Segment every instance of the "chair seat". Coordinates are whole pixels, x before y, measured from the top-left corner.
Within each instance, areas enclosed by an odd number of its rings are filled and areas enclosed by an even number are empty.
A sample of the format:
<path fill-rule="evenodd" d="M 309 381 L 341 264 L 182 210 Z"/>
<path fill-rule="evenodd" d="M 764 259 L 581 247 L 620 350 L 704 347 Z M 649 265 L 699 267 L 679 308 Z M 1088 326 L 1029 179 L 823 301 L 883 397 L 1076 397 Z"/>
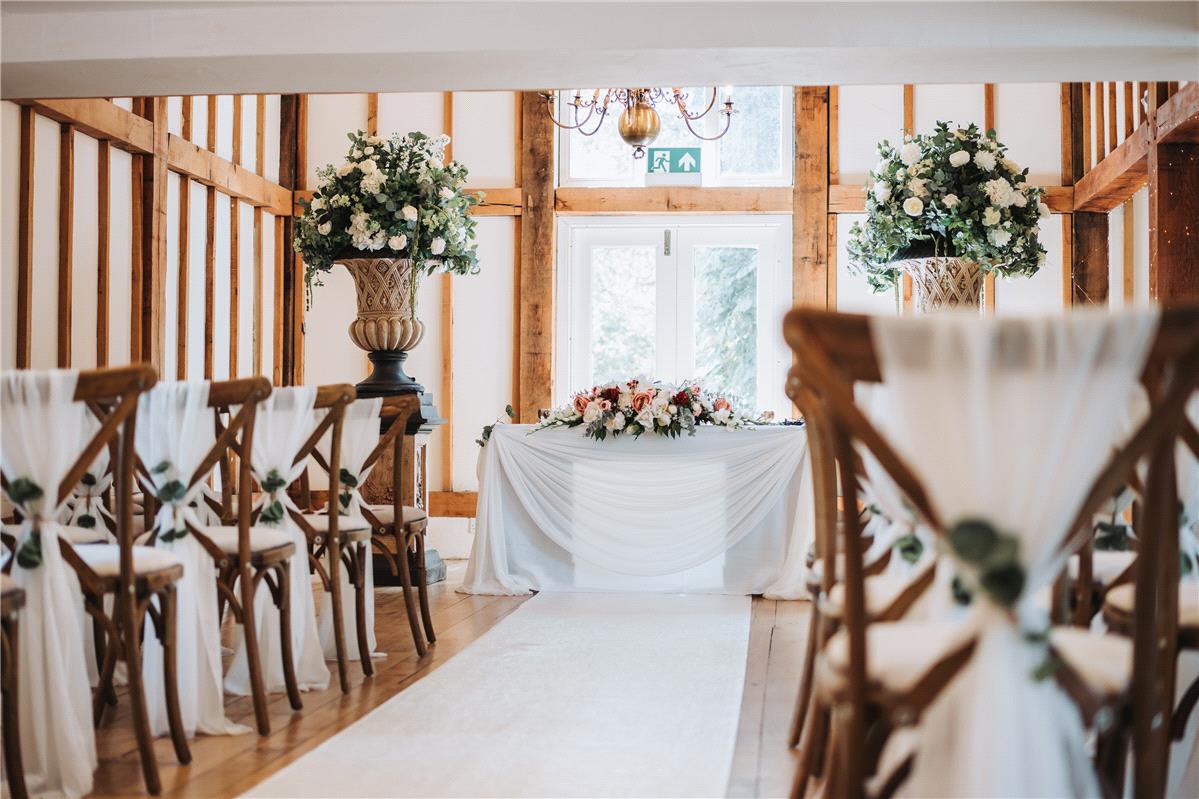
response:
<path fill-rule="evenodd" d="M 106 530 L 98 527 L 91 529 L 69 525 L 63 525 L 60 533 L 61 537 L 69 543 L 76 546 L 97 543 L 105 543 L 109 541 Z M 14 537 L 18 535 L 20 526 L 7 524 L 4 527 L 4 532 Z"/>
<path fill-rule="evenodd" d="M 1131 639 L 1121 635 L 1092 632 L 1084 628 L 1069 626 L 1059 626 L 1050 631 L 1050 641 L 1057 653 L 1092 690 L 1109 697 L 1118 695 L 1126 689 L 1131 681 L 1133 658 L 1133 644 Z"/>
<path fill-rule="evenodd" d="M 865 608 L 868 616 L 875 617 L 885 612 L 915 580 L 913 575 L 879 574 L 866 577 L 863 583 L 864 587 Z M 831 618 L 838 619 L 844 614 L 845 591 L 843 583 L 837 583 L 831 589 L 822 607 L 822 611 Z"/>
<path fill-rule="evenodd" d="M 367 509 L 377 518 L 382 525 L 389 526 L 394 523 L 394 506 L 389 504 L 380 504 L 378 505 L 366 505 Z M 402 506 L 402 520 L 403 524 L 409 524 L 427 519 L 427 514 L 424 510 L 409 506 Z"/>
<path fill-rule="evenodd" d="M 249 530 L 250 547 L 252 554 L 288 548 L 294 553 L 294 544 L 290 536 L 278 529 L 262 526 L 251 526 Z M 238 526 L 210 526 L 201 528 L 201 532 L 226 554 L 236 555 L 238 551 Z M 149 539 L 149 533 L 144 533 L 136 539 L 137 543 L 142 543 Z"/>
<path fill-rule="evenodd" d="M 75 550 L 81 560 L 85 563 L 101 578 L 118 577 L 120 568 L 120 546 L 115 544 L 94 544 L 79 547 Z M 164 549 L 142 546 L 132 546 L 133 569 L 135 576 L 141 577 L 178 568 L 182 571 L 182 563 L 174 554 Z"/>
<path fill-rule="evenodd" d="M 867 681 L 891 694 L 905 693 L 911 690 L 931 668 L 967 641 L 961 625 L 950 622 L 901 621 L 872 623 L 867 628 Z M 824 677 L 844 678 L 849 668 L 849 640 L 843 628 L 830 638 L 822 652 L 822 661 L 829 667 Z"/>
<path fill-rule="evenodd" d="M 1179 629 L 1199 629 L 1199 592 L 1194 583 L 1179 583 Z M 1131 618 L 1135 603 L 1135 584 L 1127 583 L 1111 589 L 1105 596 L 1105 610 L 1119 616 Z"/>
<path fill-rule="evenodd" d="M 338 521 L 338 530 L 342 537 L 352 540 L 364 540 L 370 537 L 371 525 L 365 518 L 360 517 L 339 516 Z M 304 513 L 303 518 L 318 534 L 327 534 L 329 530 L 329 516 L 325 513 Z"/>
<path fill-rule="evenodd" d="M 1092 572 L 1094 582 L 1103 587 L 1110 586 L 1134 561 L 1136 557 L 1136 552 L 1128 551 L 1110 551 L 1096 550 L 1092 556 Z M 1069 575 L 1072 581 L 1077 579 L 1079 567 L 1079 556 L 1075 555 L 1070 558 L 1069 565 Z"/>

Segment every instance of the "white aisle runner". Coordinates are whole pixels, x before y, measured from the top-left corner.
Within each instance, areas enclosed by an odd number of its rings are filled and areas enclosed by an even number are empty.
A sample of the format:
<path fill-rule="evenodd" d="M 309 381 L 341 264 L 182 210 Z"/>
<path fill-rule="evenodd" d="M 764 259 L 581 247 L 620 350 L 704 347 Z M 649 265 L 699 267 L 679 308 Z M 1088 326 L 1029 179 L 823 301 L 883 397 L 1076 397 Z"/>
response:
<path fill-rule="evenodd" d="M 709 797 L 725 795 L 738 727 L 750 624 L 749 596 L 693 595 L 541 593 L 531 599 L 446 664 L 245 794 L 252 797 Z"/>

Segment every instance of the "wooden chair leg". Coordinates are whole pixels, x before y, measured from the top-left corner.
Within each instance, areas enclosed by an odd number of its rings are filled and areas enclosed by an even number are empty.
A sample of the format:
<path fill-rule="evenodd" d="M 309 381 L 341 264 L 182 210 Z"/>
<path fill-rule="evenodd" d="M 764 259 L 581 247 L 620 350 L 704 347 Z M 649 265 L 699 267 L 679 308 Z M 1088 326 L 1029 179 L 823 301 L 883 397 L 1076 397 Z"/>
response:
<path fill-rule="evenodd" d="M 115 697 L 115 690 L 113 686 L 113 681 L 118 654 L 122 645 L 118 642 L 113 642 L 105 649 L 105 658 L 101 666 L 97 686 L 93 694 L 93 716 L 94 726 L 98 727 L 103 718 L 105 707 L 110 704 L 116 704 L 110 697 Z"/>
<path fill-rule="evenodd" d="M 427 569 L 425 558 L 425 530 L 421 529 L 415 536 L 417 548 L 415 557 L 416 569 L 416 579 L 419 598 L 419 602 L 425 635 L 428 643 L 433 644 L 437 641 L 432 622 L 428 593 Z"/>
<path fill-rule="evenodd" d="M 814 697 L 806 715 L 806 721 L 801 740 L 802 745 L 800 749 L 791 796 L 795 799 L 801 799 L 807 793 L 807 786 L 812 776 L 818 772 L 817 765 L 821 763 L 825 752 L 828 729 L 828 713 L 819 699 Z"/>
<path fill-rule="evenodd" d="M 366 543 L 358 543 L 350 553 L 355 561 L 354 577 L 355 597 L 355 615 L 360 665 L 365 676 L 370 677 L 374 672 L 372 656 L 367 627 L 366 610 L 367 587 L 366 570 L 368 568 L 369 548 Z"/>
<path fill-rule="evenodd" d="M 344 599 L 339 569 L 343 566 L 339 544 L 330 539 L 326 550 L 330 588 L 334 637 L 340 687 L 343 694 L 350 693 L 351 688 L 348 676 L 348 657 L 345 638 L 343 610 Z"/>
<path fill-rule="evenodd" d="M 170 584 L 159 593 L 163 627 L 161 634 L 161 640 L 164 652 L 164 690 L 169 729 L 178 762 L 182 764 L 191 763 L 191 755 L 186 732 L 182 719 L 179 701 L 177 671 L 177 602 L 176 587 Z"/>
<path fill-rule="evenodd" d="M 819 616 L 818 603 L 814 598 L 810 603 L 811 607 L 810 620 L 805 648 L 805 654 L 795 712 L 792 722 L 789 740 L 789 748 L 795 748 L 799 744 L 810 704 L 815 657 L 817 650 L 817 642 L 819 634 Z"/>
<path fill-rule="evenodd" d="M 142 666 L 140 639 L 141 626 L 134 607 L 135 597 L 131 595 L 124 598 L 117 597 L 117 612 L 122 635 L 122 653 L 125 659 L 132 718 L 147 792 L 157 796 L 162 790 L 153 745 L 153 735 L 150 725 L 145 696 L 145 688 L 141 670 Z"/>
<path fill-rule="evenodd" d="M 278 594 L 276 604 L 280 618 L 280 636 L 282 665 L 286 689 L 292 709 L 297 711 L 302 709 L 303 705 L 295 672 L 295 662 L 293 654 L 292 633 L 292 625 L 290 613 L 290 564 L 286 561 L 274 567 L 278 581 Z"/>
<path fill-rule="evenodd" d="M 267 706 L 267 697 L 262 672 L 254 613 L 255 582 L 251 567 L 247 564 L 239 564 L 238 571 L 242 617 L 242 624 L 250 683 L 257 728 L 260 735 L 265 736 L 270 735 L 270 724 Z"/>
<path fill-rule="evenodd" d="M 408 548 L 401 527 L 397 526 L 398 533 L 396 534 L 397 562 L 408 619 L 415 646 L 419 656 L 424 657 L 427 653 L 427 646 L 422 632 L 415 600 L 412 594 L 412 583 L 411 564 Z"/>
<path fill-rule="evenodd" d="M 24 770 L 21 752 L 19 717 L 17 698 L 18 693 L 17 642 L 20 624 L 14 616 L 3 620 L 2 650 L 3 672 L 0 678 L 0 734 L 2 741 L 5 770 L 9 793 L 12 799 L 29 799 L 24 777 Z"/>

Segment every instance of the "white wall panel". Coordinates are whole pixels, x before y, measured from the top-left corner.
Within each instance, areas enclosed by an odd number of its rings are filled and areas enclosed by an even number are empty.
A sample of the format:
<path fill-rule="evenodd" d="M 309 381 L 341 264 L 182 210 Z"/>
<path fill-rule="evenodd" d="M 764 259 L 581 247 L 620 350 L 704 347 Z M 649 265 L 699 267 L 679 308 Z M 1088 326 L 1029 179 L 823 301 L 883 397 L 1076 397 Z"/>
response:
<path fill-rule="evenodd" d="M 1133 198 L 1133 213 L 1134 229 L 1133 252 L 1134 259 L 1133 278 L 1133 305 L 1143 306 L 1150 304 L 1149 283 L 1149 247 L 1148 236 L 1149 226 L 1148 187 L 1137 192 Z"/>
<path fill-rule="evenodd" d="M 985 114 L 984 89 L 983 84 L 924 84 L 914 86 L 913 115 L 916 133 L 931 133 L 939 120 L 963 127 L 975 122 L 983 131 Z"/>
<path fill-rule="evenodd" d="M 237 202 L 239 217 L 239 293 L 238 326 L 238 376 L 254 376 L 254 309 L 257 287 L 255 281 L 254 208 L 246 203 Z"/>
<path fill-rule="evenodd" d="M 453 157 L 469 168 L 467 185 L 473 187 L 506 187 L 515 185 L 516 107 L 516 94 L 509 92 L 461 92 L 453 94 Z"/>
<path fill-rule="evenodd" d="M 1065 219 L 1057 214 L 1042 221 L 1038 236 L 1047 253 L 1046 262 L 1033 277 L 996 278 L 996 313 L 1001 314 L 1014 314 L 1059 311 L 1063 306 L 1063 237 L 1062 226 Z"/>
<path fill-rule="evenodd" d="M 202 147 L 207 147 L 207 141 L 208 97 L 204 95 L 197 95 L 192 98 L 192 131 L 191 141 Z"/>
<path fill-rule="evenodd" d="M 235 102 L 240 102 L 242 107 L 241 148 L 241 164 L 247 169 L 254 172 L 258 172 L 257 155 L 256 151 L 257 141 L 257 95 L 246 95 L 235 98 Z"/>
<path fill-rule="evenodd" d="M 205 276 L 206 216 L 207 189 L 192 180 L 189 190 L 189 232 L 187 285 L 188 315 L 186 372 L 188 379 L 204 379 L 205 315 L 205 305 L 207 293 L 210 289 Z"/>
<path fill-rule="evenodd" d="M 223 158 L 231 160 L 233 148 L 233 105 L 234 99 L 232 95 L 217 95 L 216 100 L 217 117 L 216 138 L 216 154 Z"/>
<path fill-rule="evenodd" d="M 1126 304 L 1123 293 L 1124 249 L 1125 232 L 1124 227 L 1124 206 L 1119 206 L 1108 214 L 1108 304 L 1110 308 L 1115 309 L 1123 308 Z"/>
<path fill-rule="evenodd" d="M 172 96 L 167 98 L 167 108 L 168 130 L 171 134 L 178 135 L 182 135 L 182 111 L 183 101 L 181 96 Z"/>
<path fill-rule="evenodd" d="M 379 135 L 387 137 L 395 133 L 403 135 L 416 130 L 431 135 L 437 135 L 443 132 L 444 116 L 444 98 L 441 92 L 394 94 L 383 93 L 379 94 L 378 111 L 378 127 Z M 458 130 L 466 130 L 460 125 Z"/>
<path fill-rule="evenodd" d="M 91 137 L 76 133 L 74 137 L 74 172 L 72 276 L 72 300 L 70 309 L 72 326 L 71 347 L 72 368 L 91 368 L 96 365 L 97 269 L 97 257 L 98 153 L 99 143 Z"/>
<path fill-rule="evenodd" d="M 263 218 L 262 325 L 262 375 L 272 378 L 274 361 L 274 315 L 275 258 L 275 217 L 264 212 Z"/>
<path fill-rule="evenodd" d="M 130 336 L 131 302 L 131 247 L 132 227 L 131 204 L 131 156 L 122 150 L 111 148 L 110 160 L 111 193 L 110 197 L 109 324 L 109 363 L 114 366 L 130 362 L 131 343 Z"/>
<path fill-rule="evenodd" d="M 4 175 L 0 192 L 0 322 L 3 326 L 4 335 L 0 336 L 0 368 L 7 369 L 16 368 L 16 316 L 20 151 L 20 107 L 11 101 L 1 101 L 0 106 L 0 174 Z"/>
<path fill-rule="evenodd" d="M 1039 84 L 998 84 L 995 91 L 995 128 L 998 139 L 1008 147 L 1008 157 L 1029 170 L 1029 183 L 1036 185 L 1061 185 L 1061 85 L 1054 83 Z"/>
<path fill-rule="evenodd" d="M 316 187 L 316 170 L 328 164 L 339 165 L 344 162 L 349 143 L 346 137 L 347 133 L 366 128 L 367 100 L 365 94 L 333 94 L 329 95 L 310 95 L 308 99 L 307 150 L 307 172 L 305 186 L 310 189 Z"/>
<path fill-rule="evenodd" d="M 870 171 L 878 161 L 876 146 L 884 139 L 898 144 L 903 138 L 903 85 L 885 85 L 881 86 L 843 86 L 838 88 L 838 154 L 839 184 L 865 184 Z"/>
<path fill-rule="evenodd" d="M 30 311 L 32 322 L 31 351 L 30 366 L 39 369 L 54 368 L 57 363 L 57 358 L 58 214 L 60 164 L 59 160 L 60 124 L 38 115 L 35 122 L 35 153 L 33 221 L 32 298 Z"/>
<path fill-rule="evenodd" d="M 264 174 L 267 179 L 273 182 L 278 182 L 280 126 L 280 95 L 266 95 L 265 100 L 265 109 L 264 157 L 265 169 Z"/>
<path fill-rule="evenodd" d="M 850 261 L 846 246 L 853 223 L 865 220 L 865 214 L 838 214 L 837 218 L 836 289 L 835 307 L 837 311 L 893 315 L 897 312 L 896 296 L 894 292 L 875 294 L 867 283 L 865 276 L 852 274 L 850 270 Z"/>

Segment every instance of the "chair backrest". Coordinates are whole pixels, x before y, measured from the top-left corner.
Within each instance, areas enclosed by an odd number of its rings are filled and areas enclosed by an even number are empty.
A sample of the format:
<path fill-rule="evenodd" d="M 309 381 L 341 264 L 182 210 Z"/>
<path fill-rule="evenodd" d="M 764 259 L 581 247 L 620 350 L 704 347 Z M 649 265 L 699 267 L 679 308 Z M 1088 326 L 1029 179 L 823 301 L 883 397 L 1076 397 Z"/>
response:
<path fill-rule="evenodd" d="M 405 472 L 410 468 L 415 456 L 413 436 L 407 434 L 410 421 L 420 410 L 420 400 L 416 394 L 405 394 L 385 398 L 380 411 L 382 433 L 377 444 L 365 461 L 365 466 L 373 466 L 389 447 L 392 451 L 392 468 L 389 482 L 390 484 L 395 524 L 400 524 L 404 505 L 412 506 L 416 504 L 415 493 L 410 489 L 411 481 L 405 479 Z M 369 521 L 378 528 L 378 519 L 366 511 Z"/>
<path fill-rule="evenodd" d="M 1173 440 L 1180 432 L 1183 406 L 1199 379 L 1199 309 L 1163 310 L 1145 362 L 1142 379 L 1149 390 L 1151 411 L 1144 424 L 1119 448 L 1095 479 L 1077 511 L 1061 550 L 1073 551 L 1090 532 L 1088 523 L 1096 509 L 1119 488 L 1137 462 L 1146 457 L 1150 464 L 1139 565 L 1133 686 L 1139 691 L 1135 711 L 1134 737 L 1144 752 L 1164 746 L 1163 731 L 1152 732 L 1153 713 L 1169 705 L 1162 687 L 1153 680 L 1172 665 L 1173 658 L 1156 650 L 1156 635 L 1162 633 L 1172 642 L 1177 623 L 1177 534 L 1164 535 L 1174 514 Z M 880 382 L 883 376 L 869 317 L 796 308 L 787 315 L 783 330 L 798 359 L 788 378 L 788 394 L 801 398 L 810 417 L 811 437 L 828 440 L 839 466 L 846 508 L 856 507 L 857 489 L 854 473 L 855 443 L 867 449 L 896 483 L 918 513 L 935 532 L 945 535 L 946 527 L 924 482 L 854 401 L 854 382 Z M 860 523 L 854 514 L 846 514 L 844 558 L 845 614 L 850 656 L 847 761 L 852 792 L 860 791 L 861 742 L 867 658 L 861 550 L 852 544 L 860 536 Z M 1138 765 L 1138 785 L 1153 786 L 1151 758 Z M 826 437 L 815 429 L 827 427 Z"/>
<path fill-rule="evenodd" d="M 341 479 L 341 452 L 345 410 L 356 398 L 355 388 L 349 384 L 333 384 L 318 387 L 313 410 L 324 410 L 328 412 L 320 415 L 309 435 L 295 457 L 295 463 L 310 459 L 329 475 L 329 495 L 331 499 L 338 495 Z M 329 540 L 335 543 L 338 539 L 338 519 L 337 502 L 329 501 L 325 509 L 329 517 Z M 301 511 L 312 507 L 306 472 L 297 480 L 302 498 L 300 504 Z M 291 516 L 311 540 L 316 534 L 311 525 L 304 519 L 302 514 L 292 511 Z M 329 458 L 323 455 L 318 444 L 327 433 L 330 437 Z"/>

